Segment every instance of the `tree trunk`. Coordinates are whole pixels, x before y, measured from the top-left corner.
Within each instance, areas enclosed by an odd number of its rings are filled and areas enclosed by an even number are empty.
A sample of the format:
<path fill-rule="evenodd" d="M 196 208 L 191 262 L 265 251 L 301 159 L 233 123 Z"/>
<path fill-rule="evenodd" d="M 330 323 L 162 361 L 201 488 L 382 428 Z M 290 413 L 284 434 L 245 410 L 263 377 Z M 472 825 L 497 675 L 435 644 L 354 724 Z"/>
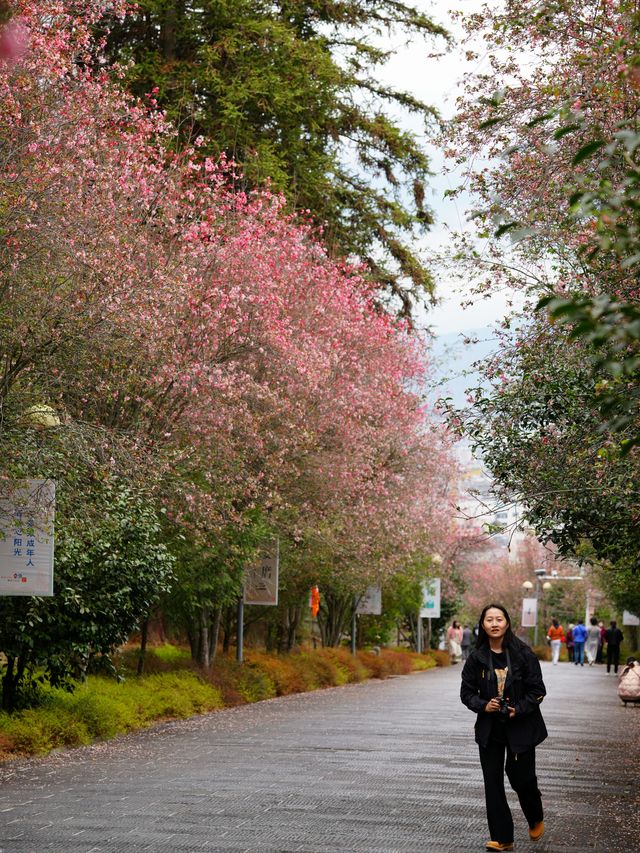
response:
<path fill-rule="evenodd" d="M 187 632 L 188 641 L 190 646 L 191 657 L 193 661 L 197 661 L 199 656 L 198 651 L 197 641 L 198 635 L 196 630 L 194 630 L 193 620 L 191 620 Z"/>
<path fill-rule="evenodd" d="M 149 625 L 149 616 L 143 620 L 141 628 L 141 636 L 139 653 L 137 667 L 137 675 L 141 676 L 144 671 Z"/>
<path fill-rule="evenodd" d="M 11 656 L 7 658 L 6 671 L 2 681 L 2 711 L 11 712 L 15 706 L 15 698 L 16 686 L 14 669 L 15 661 L 15 657 Z"/>
<path fill-rule="evenodd" d="M 224 615 L 224 628 L 223 651 L 224 654 L 229 654 L 230 648 L 232 628 L 233 614 L 232 608 L 226 607 Z"/>
<path fill-rule="evenodd" d="M 295 644 L 297 632 L 302 618 L 302 608 L 298 605 L 289 605 L 284 612 L 282 620 L 278 628 L 278 648 L 280 652 L 291 652 Z"/>
<path fill-rule="evenodd" d="M 13 656 L 7 657 L 6 671 L 2 681 L 2 710 L 10 713 L 15 710 L 18 698 L 20 685 L 23 679 L 27 663 L 27 658 L 23 655 L 18 655 L 18 657 Z"/>
<path fill-rule="evenodd" d="M 170 62 L 175 59 L 176 53 L 177 23 L 178 14 L 177 13 L 177 2 L 172 2 L 167 5 L 163 22 L 161 36 L 164 59 Z"/>
<path fill-rule="evenodd" d="M 198 661 L 199 665 L 208 670 L 211 662 L 210 657 L 210 610 L 207 606 L 201 608 L 200 614 L 199 633 L 199 657 Z"/>
<path fill-rule="evenodd" d="M 349 594 L 337 595 L 330 592 L 325 592 L 322 598 L 320 611 L 318 615 L 318 622 L 320 629 L 323 647 L 334 647 L 338 645 L 347 623 L 352 614 L 353 604 L 353 596 Z"/>
<path fill-rule="evenodd" d="M 267 626 L 266 643 L 266 652 L 269 653 L 273 652 L 278 646 L 278 626 L 270 621 Z"/>
<path fill-rule="evenodd" d="M 409 625 L 411 641 L 411 646 L 412 650 L 417 651 L 417 643 L 418 621 L 412 614 L 407 617 L 408 626 Z"/>
<path fill-rule="evenodd" d="M 220 626 L 221 624 L 222 608 L 217 606 L 214 613 L 213 621 L 210 633 L 209 656 L 211 664 L 215 660 L 219 638 Z"/>

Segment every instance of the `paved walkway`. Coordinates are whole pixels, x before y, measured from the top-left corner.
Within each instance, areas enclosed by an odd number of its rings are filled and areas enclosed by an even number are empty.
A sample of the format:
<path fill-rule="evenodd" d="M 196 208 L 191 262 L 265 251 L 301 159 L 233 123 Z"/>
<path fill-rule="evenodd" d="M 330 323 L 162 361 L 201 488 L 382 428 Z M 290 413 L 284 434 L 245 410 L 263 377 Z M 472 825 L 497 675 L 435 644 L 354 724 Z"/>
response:
<path fill-rule="evenodd" d="M 63 752 L 45 759 L 0 766 L 0 852 L 40 853 L 51 850 L 63 853 L 140 853 L 144 851 L 254 851 L 324 853 L 392 853 L 396 851 L 482 851 L 487 836 L 480 769 L 472 733 L 473 715 L 458 702 L 460 667 L 456 667 L 269 701 L 172 724 L 91 747 Z M 524 821 L 513 796 L 517 850 L 634 853 L 639 849 L 640 708 L 621 706 L 616 695 L 617 680 L 599 667 L 581 669 L 563 664 L 543 668 L 549 694 L 543 708 L 551 736 L 539 749 L 539 780 L 546 809 L 547 833 L 537 845 L 529 842 Z"/>

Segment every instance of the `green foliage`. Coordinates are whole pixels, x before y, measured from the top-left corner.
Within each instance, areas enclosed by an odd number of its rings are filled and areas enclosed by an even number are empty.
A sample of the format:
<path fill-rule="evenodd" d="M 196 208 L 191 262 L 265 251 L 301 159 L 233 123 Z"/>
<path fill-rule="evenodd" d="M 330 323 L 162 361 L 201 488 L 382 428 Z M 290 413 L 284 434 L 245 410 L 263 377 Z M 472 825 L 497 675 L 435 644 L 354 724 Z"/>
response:
<path fill-rule="evenodd" d="M 162 539 L 161 523 L 153 508 L 147 504 L 145 496 L 118 482 L 109 481 L 95 486 L 90 496 L 92 509 L 96 514 L 89 525 L 86 517 L 74 518 L 72 513 L 76 496 L 71 500 L 64 487 L 58 490 L 56 547 L 54 571 L 54 596 L 50 598 L 3 599 L 0 603 L 0 646 L 7 660 L 3 668 L 3 707 L 9 711 L 19 702 L 35 679 L 57 685 L 72 685 L 74 679 L 82 678 L 92 657 L 97 655 L 108 656 L 116 646 L 122 644 L 168 588 L 174 561 Z"/>
<path fill-rule="evenodd" d="M 460 430 L 468 436 L 496 480 L 496 490 L 503 501 L 525 497 L 524 517 L 542 540 L 554 543 L 560 555 L 600 565 L 599 576 L 618 607 L 633 610 L 639 603 L 640 577 L 636 567 L 640 544 L 638 529 L 638 459 L 636 451 L 623 456 L 616 440 L 603 433 L 600 414 L 592 404 L 596 383 L 585 344 L 576 347 L 562 331 L 541 324 L 512 334 L 510 347 L 504 345 L 499 362 L 492 358 L 482 369 L 490 385 L 475 390 L 473 405 L 453 416 Z"/>
<path fill-rule="evenodd" d="M 365 645 L 385 645 L 394 640 L 398 625 L 408 627 L 415 618 L 421 605 L 422 597 L 421 582 L 412 575 L 404 574 L 396 574 L 382 590 L 382 614 L 378 616 L 359 616 L 359 638 L 361 643 Z"/>
<path fill-rule="evenodd" d="M 205 665 L 208 657 L 204 646 L 210 644 L 210 638 L 204 635 L 205 629 L 210 637 L 217 611 L 234 606 L 242 592 L 244 567 L 255 558 L 263 544 L 273 538 L 273 534 L 262 513 L 257 510 L 245 513 L 243 518 L 235 520 L 222 529 L 220 535 L 203 546 L 197 534 L 190 536 L 183 532 L 170 542 L 172 552 L 176 557 L 175 575 L 176 581 L 162 603 L 163 611 L 170 625 L 180 633 L 189 637 L 193 659 Z"/>
<path fill-rule="evenodd" d="M 41 707 L 24 710 L 12 714 L 0 713 L 0 737 L 5 751 L 32 754 L 43 754 L 56 747 L 84 745 L 96 739 L 110 738 L 144 726 L 163 718 L 181 718 L 219 708 L 223 705 L 219 691 L 204 682 L 194 673 L 174 672 L 119 683 L 102 678 L 91 677 L 72 693 L 63 690 L 48 688 L 44 694 Z"/>
<path fill-rule="evenodd" d="M 189 659 L 188 653 L 183 649 L 169 643 L 167 643 L 152 650 L 153 655 L 161 661 L 175 666 L 179 662 L 183 662 Z"/>
<path fill-rule="evenodd" d="M 447 38 L 444 31 L 411 5 L 391 0 L 363 4 L 357 0 L 280 0 L 274 3 L 257 0 L 209 0 L 195 5 L 173 0 L 143 0 L 126 20 L 113 22 L 107 46 L 111 57 L 128 63 L 127 80 L 132 92 L 143 97 L 151 91 L 179 129 L 181 140 L 205 137 L 204 147 L 215 156 L 222 152 L 241 166 L 244 186 L 251 189 L 267 183 L 283 192 L 296 210 L 309 211 L 324 228 L 327 242 L 338 254 L 359 256 L 408 313 L 414 300 L 432 292 L 432 278 L 412 247 L 414 233 L 429 227 L 432 217 L 425 205 L 425 184 L 429 175 L 427 153 L 416 135 L 403 130 L 393 114 L 399 109 L 416 114 L 428 127 L 436 121 L 435 111 L 406 92 L 381 85 L 377 71 L 392 53 L 378 44 L 389 28 L 398 28 L 411 36 Z"/>

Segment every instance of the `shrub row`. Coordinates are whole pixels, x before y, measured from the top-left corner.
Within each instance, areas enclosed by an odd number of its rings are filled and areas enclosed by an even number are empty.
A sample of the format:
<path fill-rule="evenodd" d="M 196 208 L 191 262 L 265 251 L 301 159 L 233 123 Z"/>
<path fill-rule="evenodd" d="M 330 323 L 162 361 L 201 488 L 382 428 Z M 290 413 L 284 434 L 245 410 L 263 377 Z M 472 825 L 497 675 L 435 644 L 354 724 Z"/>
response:
<path fill-rule="evenodd" d="M 184 718 L 196 714 L 285 695 L 362 681 L 368 678 L 383 678 L 449 664 L 447 653 L 431 651 L 421 655 L 403 650 L 384 649 L 378 654 L 363 651 L 354 656 L 344 649 L 322 649 L 275 656 L 255 651 L 248 651 L 243 665 L 231 658 L 219 655 L 210 671 L 197 670 L 191 661 L 188 653 L 173 646 L 164 646 L 147 652 L 144 677 L 136 677 L 137 651 L 126 648 L 119 656 L 118 665 L 125 677 L 120 682 L 101 676 L 91 676 L 72 693 L 53 688 L 43 689 L 39 706 L 12 714 L 0 713 L 0 760 L 23 755 L 43 755 L 56 748 L 82 745 L 148 726 L 159 720 Z"/>

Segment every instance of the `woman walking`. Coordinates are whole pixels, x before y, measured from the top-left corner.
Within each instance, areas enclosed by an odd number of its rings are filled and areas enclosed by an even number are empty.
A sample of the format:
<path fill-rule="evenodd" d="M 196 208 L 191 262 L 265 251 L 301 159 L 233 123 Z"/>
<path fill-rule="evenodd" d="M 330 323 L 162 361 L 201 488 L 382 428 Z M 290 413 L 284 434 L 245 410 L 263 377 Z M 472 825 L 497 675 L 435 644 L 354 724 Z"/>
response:
<path fill-rule="evenodd" d="M 565 638 L 563 629 L 558 620 L 554 618 L 550 627 L 547 633 L 547 638 L 550 643 L 552 655 L 552 664 L 557 665 L 560 653 L 561 645 Z"/>
<path fill-rule="evenodd" d="M 463 637 L 463 630 L 458 621 L 454 620 L 449 628 L 447 632 L 447 636 L 449 648 L 450 660 L 451 664 L 457 663 L 462 657 L 462 650 L 461 645 Z"/>
<path fill-rule="evenodd" d="M 505 608 L 498 604 L 489 604 L 482 611 L 476 648 L 471 653 L 462 671 L 461 701 L 476 714 L 475 739 L 478 744 L 484 781 L 487 816 L 491 839 L 484 844 L 487 850 L 513 850 L 514 832 L 513 820 L 505 794 L 504 777 L 506 751 L 506 773 L 512 788 L 517 793 L 521 807 L 528 822 L 530 839 L 536 840 L 544 834 L 543 808 L 535 770 L 535 747 L 547 737 L 547 731 L 539 707 L 546 693 L 538 660 L 526 644 L 516 638 L 512 631 L 510 618 Z"/>
<path fill-rule="evenodd" d="M 596 617 L 592 617 L 590 621 L 590 626 L 588 629 L 587 637 L 585 645 L 585 651 L 589 666 L 592 666 L 597 659 L 598 649 L 600 642 L 601 631 Z"/>
<path fill-rule="evenodd" d="M 573 623 L 569 623 L 569 628 L 566 634 L 565 640 L 567 649 L 569 663 L 574 661 L 574 648 L 573 631 L 574 627 L 575 627 Z"/>

